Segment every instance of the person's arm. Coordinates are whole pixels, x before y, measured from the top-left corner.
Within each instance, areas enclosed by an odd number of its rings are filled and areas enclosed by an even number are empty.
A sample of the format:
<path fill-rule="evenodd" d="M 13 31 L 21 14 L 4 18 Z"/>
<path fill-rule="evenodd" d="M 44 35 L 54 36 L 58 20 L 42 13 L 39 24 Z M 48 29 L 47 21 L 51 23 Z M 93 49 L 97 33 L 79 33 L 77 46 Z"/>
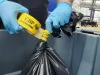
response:
<path fill-rule="evenodd" d="M 72 4 L 72 1 L 74 0 L 58 0 L 58 4 L 60 2 L 68 2 Z"/>

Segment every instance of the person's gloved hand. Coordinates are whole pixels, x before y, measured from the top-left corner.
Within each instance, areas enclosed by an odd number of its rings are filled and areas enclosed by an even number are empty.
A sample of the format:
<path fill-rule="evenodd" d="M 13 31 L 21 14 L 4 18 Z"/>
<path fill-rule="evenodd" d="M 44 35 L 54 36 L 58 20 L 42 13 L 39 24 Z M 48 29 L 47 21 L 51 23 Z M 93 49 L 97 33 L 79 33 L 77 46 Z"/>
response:
<path fill-rule="evenodd" d="M 17 22 L 17 15 L 19 12 L 24 13 L 22 12 L 27 13 L 28 13 L 28 9 L 17 3 L 16 3 L 9 1 L 5 1 L 2 0 L 1 4 L 0 2 L 0 18 L 2 19 L 4 26 L 6 29 L 10 34 L 14 34 L 17 33 L 23 29 L 23 27 L 19 26 Z"/>
<path fill-rule="evenodd" d="M 57 6 L 55 10 L 52 12 L 51 13 L 47 19 L 46 22 L 46 29 L 50 32 L 52 32 L 52 27 L 56 28 L 60 28 L 59 27 L 64 25 L 64 24 L 68 23 L 72 12 L 72 5 L 70 3 L 66 2 L 60 2 Z"/>

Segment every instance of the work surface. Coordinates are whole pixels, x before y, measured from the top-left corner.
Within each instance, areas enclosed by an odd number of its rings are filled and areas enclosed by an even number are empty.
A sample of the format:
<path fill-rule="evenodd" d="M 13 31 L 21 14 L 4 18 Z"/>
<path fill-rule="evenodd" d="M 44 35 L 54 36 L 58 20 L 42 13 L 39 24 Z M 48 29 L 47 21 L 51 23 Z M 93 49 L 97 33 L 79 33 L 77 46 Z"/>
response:
<path fill-rule="evenodd" d="M 97 31 L 95 30 L 100 31 L 100 25 L 97 27 L 93 27 L 88 25 L 87 27 L 81 26 L 82 25 L 78 25 L 76 26 L 81 28 L 80 29 L 92 30 L 93 30 Z"/>

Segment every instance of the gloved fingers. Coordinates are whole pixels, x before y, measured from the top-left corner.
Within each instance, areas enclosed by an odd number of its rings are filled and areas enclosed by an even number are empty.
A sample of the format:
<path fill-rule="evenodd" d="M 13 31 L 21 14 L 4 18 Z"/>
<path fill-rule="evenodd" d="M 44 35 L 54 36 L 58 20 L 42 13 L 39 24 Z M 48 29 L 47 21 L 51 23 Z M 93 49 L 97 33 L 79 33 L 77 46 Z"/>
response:
<path fill-rule="evenodd" d="M 8 31 L 12 36 L 14 33 L 15 32 L 9 31 Z"/>
<path fill-rule="evenodd" d="M 61 16 L 58 17 L 59 19 L 60 26 L 64 26 L 66 22 L 64 20 Z"/>
<path fill-rule="evenodd" d="M 67 22 L 68 24 L 68 18 L 70 18 L 65 15 L 67 14 L 62 13 L 64 14 L 60 13 L 56 16 L 59 16 L 57 18 L 59 19 L 60 25 L 60 26 L 64 26 Z"/>
<path fill-rule="evenodd" d="M 65 17 L 65 23 L 69 23 L 70 18 L 71 14 L 67 14 Z"/>
<path fill-rule="evenodd" d="M 5 17 L 1 17 L 3 22 L 3 24 L 5 28 L 10 34 L 14 34 L 14 33 L 11 28 L 12 27 L 10 21 L 8 21 L 8 19 L 3 18 Z"/>
<path fill-rule="evenodd" d="M 64 20 L 60 21 L 60 26 L 64 26 L 65 24 Z"/>
<path fill-rule="evenodd" d="M 66 21 L 64 22 L 69 23 L 70 17 L 71 17 L 71 13 L 68 13 L 68 15 L 67 13 L 65 17 Z M 68 11 L 73 12 L 71 10 Z"/>
<path fill-rule="evenodd" d="M 27 13 L 29 13 L 29 10 L 23 6 L 19 4 L 18 8 L 17 8 L 16 12 Z"/>
<path fill-rule="evenodd" d="M 60 26 L 60 21 L 57 20 L 59 19 L 53 18 L 53 27 L 55 28 L 59 28 Z"/>
<path fill-rule="evenodd" d="M 15 28 L 16 32 L 18 32 L 24 29 L 23 27 L 19 25 L 16 17 L 14 19 L 13 17 L 12 24 L 15 25 L 16 25 Z"/>
<path fill-rule="evenodd" d="M 6 28 L 6 29 L 11 35 L 16 33 L 9 27 Z"/>
<path fill-rule="evenodd" d="M 46 29 L 50 32 L 52 33 L 52 21 L 49 17 L 46 21 Z"/>
<path fill-rule="evenodd" d="M 13 28 L 13 32 L 18 33 L 19 33 L 19 31 L 23 30 L 23 26 L 22 28 L 20 25 L 19 26 L 16 18 L 13 18 L 11 21 L 12 26 Z"/>
<path fill-rule="evenodd" d="M 8 24 L 10 25 L 7 25 L 9 30 L 10 34 L 14 34 L 18 33 L 15 28 L 16 27 L 16 23 L 15 25 L 14 21 L 11 21 L 14 19 L 8 21 L 10 22 Z"/>
<path fill-rule="evenodd" d="M 21 8 L 19 9 L 15 12 L 25 13 L 29 13 L 29 10 L 26 8 L 22 9 L 24 8 Z"/>
<path fill-rule="evenodd" d="M 20 31 L 24 29 L 22 26 L 18 26 L 18 31 Z"/>
<path fill-rule="evenodd" d="M 14 34 L 17 33 L 23 29 L 23 27 L 19 26 L 17 22 L 17 20 L 14 16 L 14 15 L 13 13 L 11 17 L 8 17 L 11 19 L 7 19 L 6 17 L 6 20 L 3 16 L 2 19 L 4 26 L 6 29 L 10 34 Z"/>
<path fill-rule="evenodd" d="M 69 23 L 69 18 L 67 18 L 65 22 L 66 24 Z"/>
<path fill-rule="evenodd" d="M 15 33 L 10 29 L 8 28 L 10 27 L 6 27 L 9 25 L 4 24 L 5 28 L 8 32 L 8 33 L 12 35 L 13 34 Z"/>

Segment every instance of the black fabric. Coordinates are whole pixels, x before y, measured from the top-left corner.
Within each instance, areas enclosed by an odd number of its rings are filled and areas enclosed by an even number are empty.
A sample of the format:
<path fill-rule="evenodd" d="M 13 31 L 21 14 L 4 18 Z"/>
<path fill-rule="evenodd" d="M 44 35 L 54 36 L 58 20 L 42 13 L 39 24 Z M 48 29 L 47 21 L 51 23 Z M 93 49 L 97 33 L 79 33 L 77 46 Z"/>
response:
<path fill-rule="evenodd" d="M 67 67 L 60 57 L 52 48 L 48 47 L 47 42 L 40 41 L 37 45 L 36 48 L 36 52 L 34 53 L 29 61 L 23 70 L 22 69 L 21 75 L 71 75 L 69 72 L 68 68 Z"/>
<path fill-rule="evenodd" d="M 48 13 L 47 14 L 48 1 L 49 0 L 10 0 L 8 1 L 13 1 L 18 3 L 24 6 L 29 9 L 30 15 L 34 16 L 42 25 L 43 27 L 45 25 L 45 21 L 47 17 Z"/>

